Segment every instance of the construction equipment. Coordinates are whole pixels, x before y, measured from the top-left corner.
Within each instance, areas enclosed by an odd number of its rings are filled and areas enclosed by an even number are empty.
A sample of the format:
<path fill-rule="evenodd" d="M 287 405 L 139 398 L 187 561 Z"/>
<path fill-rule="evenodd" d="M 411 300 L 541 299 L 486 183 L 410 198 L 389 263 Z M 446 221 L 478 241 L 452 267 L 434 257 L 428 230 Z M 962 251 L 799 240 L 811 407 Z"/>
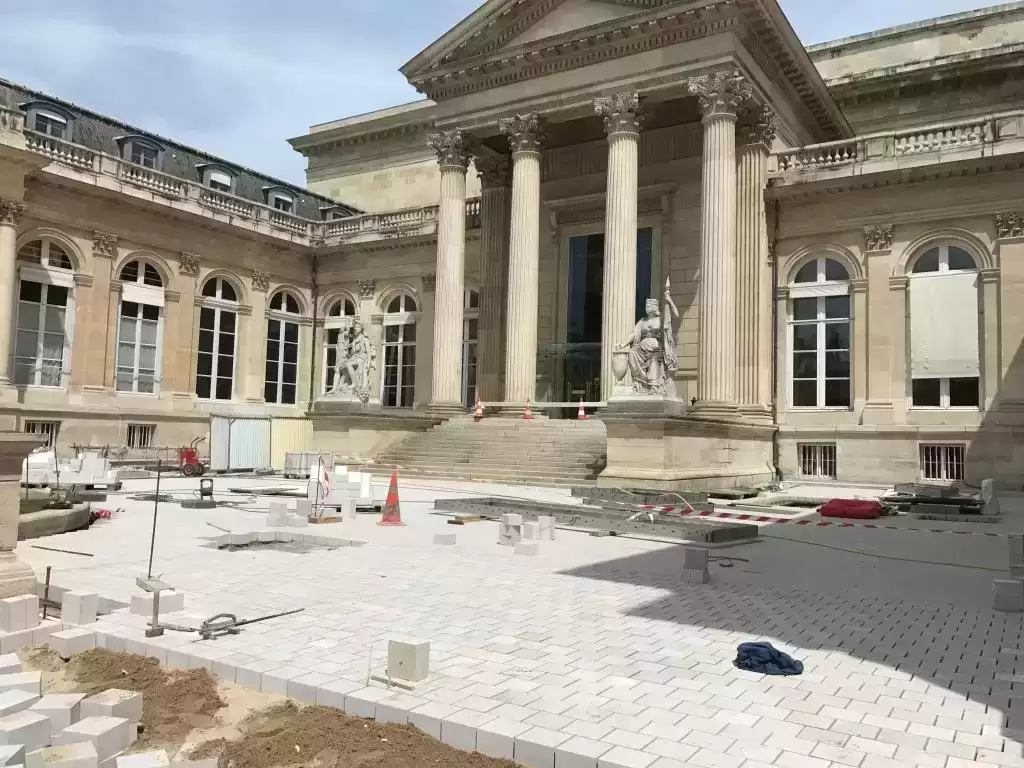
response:
<path fill-rule="evenodd" d="M 205 440 L 205 437 L 197 437 L 186 447 L 179 448 L 179 470 L 182 475 L 186 477 L 195 477 L 203 475 L 206 471 L 206 467 L 201 460 L 198 449 L 198 445 Z"/>
<path fill-rule="evenodd" d="M 239 635 L 239 628 L 251 624 L 298 613 L 305 610 L 301 608 L 250 619 L 239 620 L 236 615 L 227 613 L 218 614 L 204 621 L 198 628 L 164 623 L 162 629 L 189 633 L 198 632 L 203 640 L 208 640 L 225 635 Z"/>

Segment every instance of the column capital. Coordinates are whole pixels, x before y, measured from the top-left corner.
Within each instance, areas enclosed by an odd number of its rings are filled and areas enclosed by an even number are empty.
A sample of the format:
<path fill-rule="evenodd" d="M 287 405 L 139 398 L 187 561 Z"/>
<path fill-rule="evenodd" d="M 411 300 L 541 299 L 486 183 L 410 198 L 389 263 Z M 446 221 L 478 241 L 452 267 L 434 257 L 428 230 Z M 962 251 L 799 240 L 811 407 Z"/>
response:
<path fill-rule="evenodd" d="M 738 127 L 738 143 L 742 146 L 753 146 L 762 148 L 766 153 L 770 153 L 778 130 L 778 122 L 776 114 L 770 107 L 764 106 L 760 110 L 755 122 Z"/>
<path fill-rule="evenodd" d="M 605 97 L 599 97 L 594 100 L 595 112 L 604 118 L 604 126 L 606 134 L 610 136 L 620 133 L 639 134 L 642 115 L 640 101 L 638 93 L 633 91 L 615 93 Z"/>
<path fill-rule="evenodd" d="M 437 154 L 439 166 L 443 169 L 452 169 L 466 173 L 469 161 L 469 153 L 467 145 L 467 138 L 460 129 L 452 129 L 438 132 L 427 136 L 427 143 Z"/>
<path fill-rule="evenodd" d="M 0 225 L 16 227 L 19 223 L 26 210 L 26 205 L 23 201 L 10 199 L 0 198 Z"/>
<path fill-rule="evenodd" d="M 118 236 L 108 233 L 94 231 L 93 236 L 93 254 L 109 258 L 113 258 L 117 256 L 117 248 L 119 240 Z"/>
<path fill-rule="evenodd" d="M 752 98 L 753 90 L 751 85 L 738 69 L 730 68 L 696 76 L 688 81 L 687 86 L 690 93 L 697 96 L 702 117 L 706 121 L 714 117 L 730 117 L 734 120 L 745 112 L 744 103 Z"/>
<path fill-rule="evenodd" d="M 488 189 L 510 187 L 512 178 L 509 155 L 494 153 L 487 153 L 474 156 L 474 163 L 483 188 Z"/>
<path fill-rule="evenodd" d="M 499 131 L 508 137 L 510 148 L 513 154 L 521 152 L 540 153 L 540 147 L 544 137 L 545 129 L 545 121 L 535 112 L 521 114 L 516 113 L 513 117 L 500 118 L 498 122 Z"/>

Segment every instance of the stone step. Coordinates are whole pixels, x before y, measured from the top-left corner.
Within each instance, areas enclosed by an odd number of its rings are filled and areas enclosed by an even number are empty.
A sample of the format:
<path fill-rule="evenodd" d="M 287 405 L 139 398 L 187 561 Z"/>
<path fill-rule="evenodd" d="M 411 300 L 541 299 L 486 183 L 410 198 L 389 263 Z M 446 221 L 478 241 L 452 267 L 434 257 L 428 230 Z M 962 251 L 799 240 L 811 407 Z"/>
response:
<path fill-rule="evenodd" d="M 527 447 L 517 447 L 494 445 L 464 446 L 442 446 L 429 446 L 430 455 L 437 456 L 443 455 L 456 457 L 461 456 L 479 456 L 481 452 L 486 452 L 486 456 L 491 458 L 518 459 L 528 460 L 532 458 L 538 458 L 562 460 L 586 460 L 596 456 L 603 456 L 605 451 L 593 450 L 563 451 L 551 450 L 543 450 Z M 423 452 L 414 446 L 396 448 L 382 453 L 381 456 L 411 456 L 419 455 Z"/>
<path fill-rule="evenodd" d="M 369 467 L 370 471 L 385 473 L 396 471 L 404 478 L 443 479 L 480 482 L 491 482 L 505 484 L 528 484 L 555 487 L 594 486 L 597 479 L 593 476 L 582 477 L 558 475 L 542 475 L 537 473 L 507 474 L 484 472 L 460 472 L 448 467 L 438 470 L 382 464 L 374 464 Z"/>

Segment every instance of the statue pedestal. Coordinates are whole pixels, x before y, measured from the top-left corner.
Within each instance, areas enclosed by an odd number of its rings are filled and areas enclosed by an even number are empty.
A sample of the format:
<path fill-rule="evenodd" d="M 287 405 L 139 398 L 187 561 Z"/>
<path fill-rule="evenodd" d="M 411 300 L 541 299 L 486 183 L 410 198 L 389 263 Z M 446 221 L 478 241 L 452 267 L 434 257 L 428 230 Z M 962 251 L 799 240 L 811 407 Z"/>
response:
<path fill-rule="evenodd" d="M 31 568 L 17 559 L 14 550 L 18 541 L 18 530 L 20 515 L 22 464 L 31 451 L 43 444 L 42 437 L 15 432 L 2 431 L 0 435 L 0 599 L 36 592 L 36 577 Z"/>

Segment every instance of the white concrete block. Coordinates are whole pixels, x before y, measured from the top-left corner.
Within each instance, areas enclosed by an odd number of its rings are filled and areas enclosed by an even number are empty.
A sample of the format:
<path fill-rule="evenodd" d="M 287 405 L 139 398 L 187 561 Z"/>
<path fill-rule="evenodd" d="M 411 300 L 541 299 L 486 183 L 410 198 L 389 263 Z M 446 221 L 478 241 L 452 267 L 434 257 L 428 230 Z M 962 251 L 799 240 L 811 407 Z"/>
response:
<path fill-rule="evenodd" d="M 29 711 L 23 711 L 0 718 L 0 743 L 7 745 L 23 745 L 27 752 L 37 750 L 50 745 L 51 737 L 51 727 L 49 719 L 44 715 Z"/>
<path fill-rule="evenodd" d="M 170 764 L 170 760 L 165 750 L 157 750 L 155 751 L 137 753 L 129 755 L 116 757 L 116 768 L 167 768 Z"/>
<path fill-rule="evenodd" d="M 516 555 L 531 556 L 537 555 L 539 550 L 539 544 L 535 541 L 522 541 L 515 545 L 514 551 Z"/>
<path fill-rule="evenodd" d="M 122 718 L 136 722 L 141 721 L 143 712 L 143 694 L 139 692 L 117 689 L 109 689 L 83 700 L 81 704 L 81 717 L 111 717 Z"/>
<path fill-rule="evenodd" d="M 260 543 L 266 544 L 275 542 L 276 540 L 275 531 L 264 530 L 256 533 L 256 540 Z"/>
<path fill-rule="evenodd" d="M 176 590 L 162 592 L 160 596 L 160 615 L 184 610 L 184 592 Z M 130 613 L 147 617 L 152 617 L 154 594 L 150 593 L 131 594 L 131 602 Z"/>
<path fill-rule="evenodd" d="M 555 519 L 551 516 L 538 516 L 537 521 L 540 531 L 540 540 L 555 540 Z"/>
<path fill-rule="evenodd" d="M 21 631 L 12 632 L 0 631 L 0 654 L 7 654 L 14 653 L 24 647 L 33 644 L 34 640 L 33 635 L 35 630 L 29 629 L 19 630 Z"/>
<path fill-rule="evenodd" d="M 456 544 L 456 534 L 452 533 L 435 533 L 433 541 L 435 545 L 441 545 L 448 546 Z"/>
<path fill-rule="evenodd" d="M 683 568 L 686 570 L 703 570 L 708 568 L 708 550 L 704 548 L 684 546 L 683 551 L 684 556 L 683 561 Z"/>
<path fill-rule="evenodd" d="M 62 630 L 64 626 L 60 620 L 48 618 L 45 622 L 41 622 L 40 625 L 31 631 L 31 644 L 36 645 L 46 645 L 53 634 Z"/>
<path fill-rule="evenodd" d="M 521 539 L 524 541 L 536 541 L 540 539 L 540 527 L 538 523 L 534 522 L 524 522 L 521 527 Z"/>
<path fill-rule="evenodd" d="M 22 664 L 16 653 L 0 654 L 0 674 L 7 674 L 18 673 L 22 671 Z"/>
<path fill-rule="evenodd" d="M 99 761 L 95 748 L 90 741 L 60 746 L 55 746 L 28 753 L 25 761 L 24 768 L 98 768 Z"/>
<path fill-rule="evenodd" d="M 33 629 L 39 626 L 41 615 L 39 597 L 33 593 L 29 595 L 25 595 L 20 598 L 23 602 L 25 613 L 26 629 Z"/>
<path fill-rule="evenodd" d="M 429 674 L 429 655 L 430 643 L 425 641 L 402 639 L 391 639 L 388 645 L 388 673 L 393 677 L 414 682 L 425 680 Z"/>
<path fill-rule="evenodd" d="M 286 504 L 282 502 L 270 502 L 269 511 L 267 517 L 267 525 L 271 527 L 280 527 L 285 525 L 287 519 L 288 511 Z"/>
<path fill-rule="evenodd" d="M 13 597 L 0 600 L 0 630 L 7 632 L 18 632 L 28 629 L 27 616 L 27 611 L 23 600 L 19 597 Z"/>
<path fill-rule="evenodd" d="M 994 579 L 992 583 L 993 599 L 993 609 L 998 611 L 1011 612 L 1019 612 L 1024 611 L 1024 581 L 1016 579 Z"/>
<path fill-rule="evenodd" d="M 236 547 L 247 546 L 253 543 L 255 536 L 252 532 L 243 532 L 241 533 L 233 533 L 229 534 L 230 540 L 230 545 Z M 161 599 L 161 604 L 163 604 L 163 599 Z"/>
<path fill-rule="evenodd" d="M 708 568 L 702 569 L 683 569 L 683 582 L 691 584 L 706 584 L 710 582 L 710 576 Z"/>
<path fill-rule="evenodd" d="M 500 520 L 501 524 L 513 526 L 521 526 L 523 522 L 521 514 L 513 513 L 503 513 Z"/>
<path fill-rule="evenodd" d="M 218 761 L 215 757 L 210 759 L 192 761 L 176 761 L 172 764 L 173 768 L 218 768 Z"/>
<path fill-rule="evenodd" d="M 308 499 L 297 499 L 295 507 L 294 514 L 307 518 L 312 514 L 312 502 Z"/>
<path fill-rule="evenodd" d="M 79 626 L 52 635 L 48 643 L 49 647 L 61 657 L 66 659 L 96 647 L 96 632 Z"/>
<path fill-rule="evenodd" d="M 78 722 L 81 718 L 81 703 L 86 694 L 74 693 L 66 693 L 64 694 L 47 694 L 31 705 L 30 709 L 46 716 L 50 719 L 53 732 L 58 732 Z"/>
<path fill-rule="evenodd" d="M 95 748 L 100 762 L 108 759 L 127 749 L 135 740 L 135 724 L 123 718 L 105 717 L 87 717 L 65 729 L 54 736 L 55 745 L 61 745 L 82 742 L 91 742 Z"/>
<path fill-rule="evenodd" d="M 38 697 L 41 696 L 42 678 L 42 673 L 38 671 L 33 671 L 4 675 L 0 675 L 0 692 L 14 690 L 20 690 L 34 695 Z"/>
<path fill-rule="evenodd" d="M 24 745 L 16 744 L 14 745 L 6 745 L 0 746 L 0 766 L 17 766 L 24 765 L 25 761 L 26 753 Z"/>
<path fill-rule="evenodd" d="M 98 595 L 93 593 L 77 592 L 73 591 L 64 593 L 61 604 L 61 620 L 67 624 L 81 625 L 93 623 L 97 620 L 99 601 Z"/>
<path fill-rule="evenodd" d="M 30 708 L 40 700 L 38 695 L 31 692 L 19 689 L 11 689 L 0 693 L 0 717 L 5 716 L 26 710 Z"/>
<path fill-rule="evenodd" d="M 300 528 L 308 526 L 308 517 L 296 514 L 291 514 L 288 519 L 288 526 L 293 527 Z"/>

